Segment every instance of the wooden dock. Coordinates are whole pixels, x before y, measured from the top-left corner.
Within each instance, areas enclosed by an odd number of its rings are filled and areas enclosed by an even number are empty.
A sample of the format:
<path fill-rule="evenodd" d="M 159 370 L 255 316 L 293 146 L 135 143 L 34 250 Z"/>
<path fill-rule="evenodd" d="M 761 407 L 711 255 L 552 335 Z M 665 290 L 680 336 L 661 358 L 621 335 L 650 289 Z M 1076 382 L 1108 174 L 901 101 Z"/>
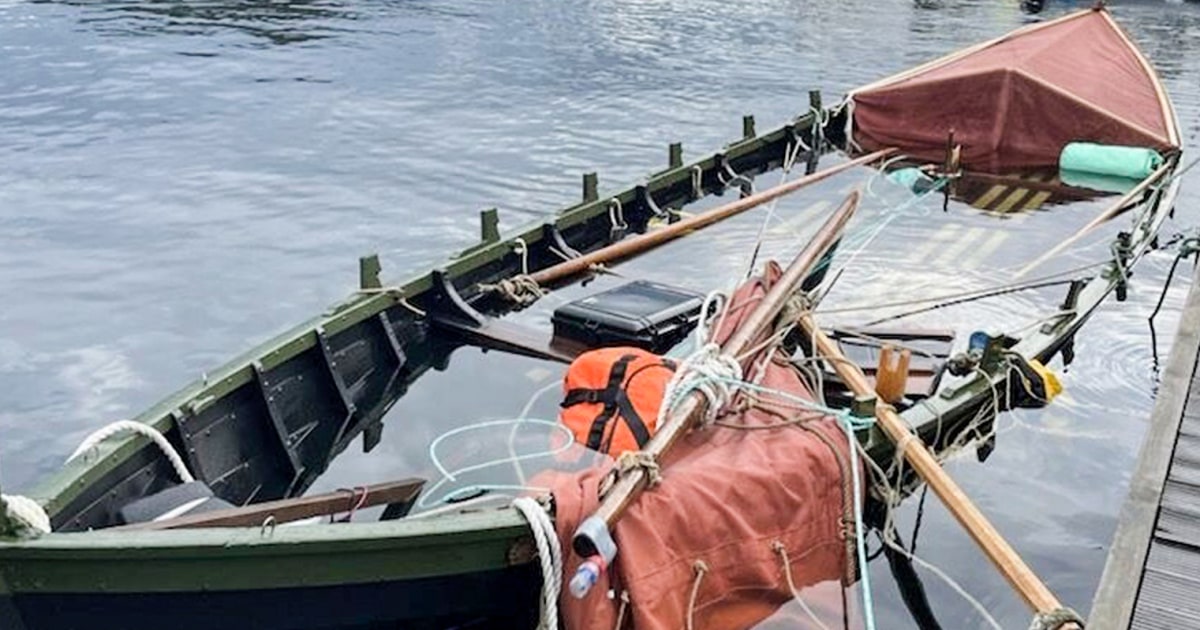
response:
<path fill-rule="evenodd" d="M 1193 278 L 1155 404 L 1150 425 L 1137 464 L 1087 625 L 1089 630 L 1200 628 L 1200 372 L 1196 363 L 1200 352 L 1200 267 Z"/>

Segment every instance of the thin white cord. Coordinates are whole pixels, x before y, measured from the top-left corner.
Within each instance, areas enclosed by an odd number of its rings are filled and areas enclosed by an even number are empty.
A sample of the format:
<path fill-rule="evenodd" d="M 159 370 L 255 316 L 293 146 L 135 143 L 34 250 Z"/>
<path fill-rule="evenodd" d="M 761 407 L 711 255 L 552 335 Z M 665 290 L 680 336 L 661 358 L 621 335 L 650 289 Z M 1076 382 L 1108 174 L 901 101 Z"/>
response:
<path fill-rule="evenodd" d="M 541 596 L 541 620 L 539 626 L 539 630 L 557 630 L 559 626 L 558 621 L 558 600 L 561 588 L 562 576 L 562 550 L 553 522 L 541 504 L 531 497 L 519 497 L 513 500 L 512 504 L 524 517 L 528 521 L 538 552 L 543 580 Z"/>
<path fill-rule="evenodd" d="M 129 432 L 136 433 L 152 440 L 159 448 L 171 463 L 181 480 L 185 483 L 189 483 L 195 480 L 180 455 L 161 433 L 148 424 L 125 420 L 111 423 L 87 436 L 67 459 L 67 463 L 95 447 L 100 443 L 109 438 L 120 433 Z"/>

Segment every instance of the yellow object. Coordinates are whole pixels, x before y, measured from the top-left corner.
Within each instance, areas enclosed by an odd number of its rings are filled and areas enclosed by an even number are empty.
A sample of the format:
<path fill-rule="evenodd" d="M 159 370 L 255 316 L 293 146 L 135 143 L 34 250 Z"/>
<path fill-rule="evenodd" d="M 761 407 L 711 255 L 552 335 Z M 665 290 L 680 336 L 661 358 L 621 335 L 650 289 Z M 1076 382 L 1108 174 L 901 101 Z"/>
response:
<path fill-rule="evenodd" d="M 1042 363 L 1035 359 L 1031 359 L 1027 362 L 1038 374 L 1042 379 L 1046 396 L 1045 402 L 1050 402 L 1063 391 L 1063 387 L 1057 375 Z"/>

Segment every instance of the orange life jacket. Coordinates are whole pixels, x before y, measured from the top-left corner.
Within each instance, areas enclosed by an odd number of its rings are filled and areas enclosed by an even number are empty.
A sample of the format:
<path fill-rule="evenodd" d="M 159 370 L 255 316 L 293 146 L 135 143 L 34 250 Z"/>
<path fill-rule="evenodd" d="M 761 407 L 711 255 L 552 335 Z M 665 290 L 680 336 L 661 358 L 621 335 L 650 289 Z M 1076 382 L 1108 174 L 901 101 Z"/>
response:
<path fill-rule="evenodd" d="M 666 386 L 677 368 L 674 361 L 638 348 L 628 347 L 612 347 L 592 350 L 579 355 L 570 365 L 564 378 L 564 399 L 561 404 L 560 421 L 572 431 L 577 442 L 590 448 L 616 457 L 625 451 L 638 450 L 644 447 L 656 430 L 657 417 Z"/>

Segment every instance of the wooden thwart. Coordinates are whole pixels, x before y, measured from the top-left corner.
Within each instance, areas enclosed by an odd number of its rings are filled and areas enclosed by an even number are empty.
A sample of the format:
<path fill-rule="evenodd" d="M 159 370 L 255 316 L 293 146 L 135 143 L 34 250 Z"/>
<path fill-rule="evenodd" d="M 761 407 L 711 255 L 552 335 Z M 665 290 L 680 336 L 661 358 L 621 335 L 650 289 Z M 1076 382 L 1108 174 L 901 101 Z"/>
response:
<path fill-rule="evenodd" d="M 216 510 L 157 521 L 138 523 L 112 528 L 116 530 L 158 530 L 207 527 L 247 527 L 260 526 L 271 517 L 276 524 L 367 508 L 379 505 L 405 504 L 414 501 L 426 482 L 418 477 L 317 495 L 265 502 L 236 508 Z"/>
<path fill-rule="evenodd" d="M 890 405 L 876 404 L 875 416 L 879 425 L 902 453 L 908 462 L 932 489 L 1019 594 L 1036 612 L 1050 612 L 1061 608 L 1061 603 L 1020 557 L 957 484 L 942 468 L 924 444 Z M 815 353 L 829 361 L 853 393 L 858 396 L 874 396 L 874 391 L 861 370 L 841 353 L 836 343 L 817 326 L 811 315 L 803 315 L 799 322 L 806 334 L 812 337 Z"/>

